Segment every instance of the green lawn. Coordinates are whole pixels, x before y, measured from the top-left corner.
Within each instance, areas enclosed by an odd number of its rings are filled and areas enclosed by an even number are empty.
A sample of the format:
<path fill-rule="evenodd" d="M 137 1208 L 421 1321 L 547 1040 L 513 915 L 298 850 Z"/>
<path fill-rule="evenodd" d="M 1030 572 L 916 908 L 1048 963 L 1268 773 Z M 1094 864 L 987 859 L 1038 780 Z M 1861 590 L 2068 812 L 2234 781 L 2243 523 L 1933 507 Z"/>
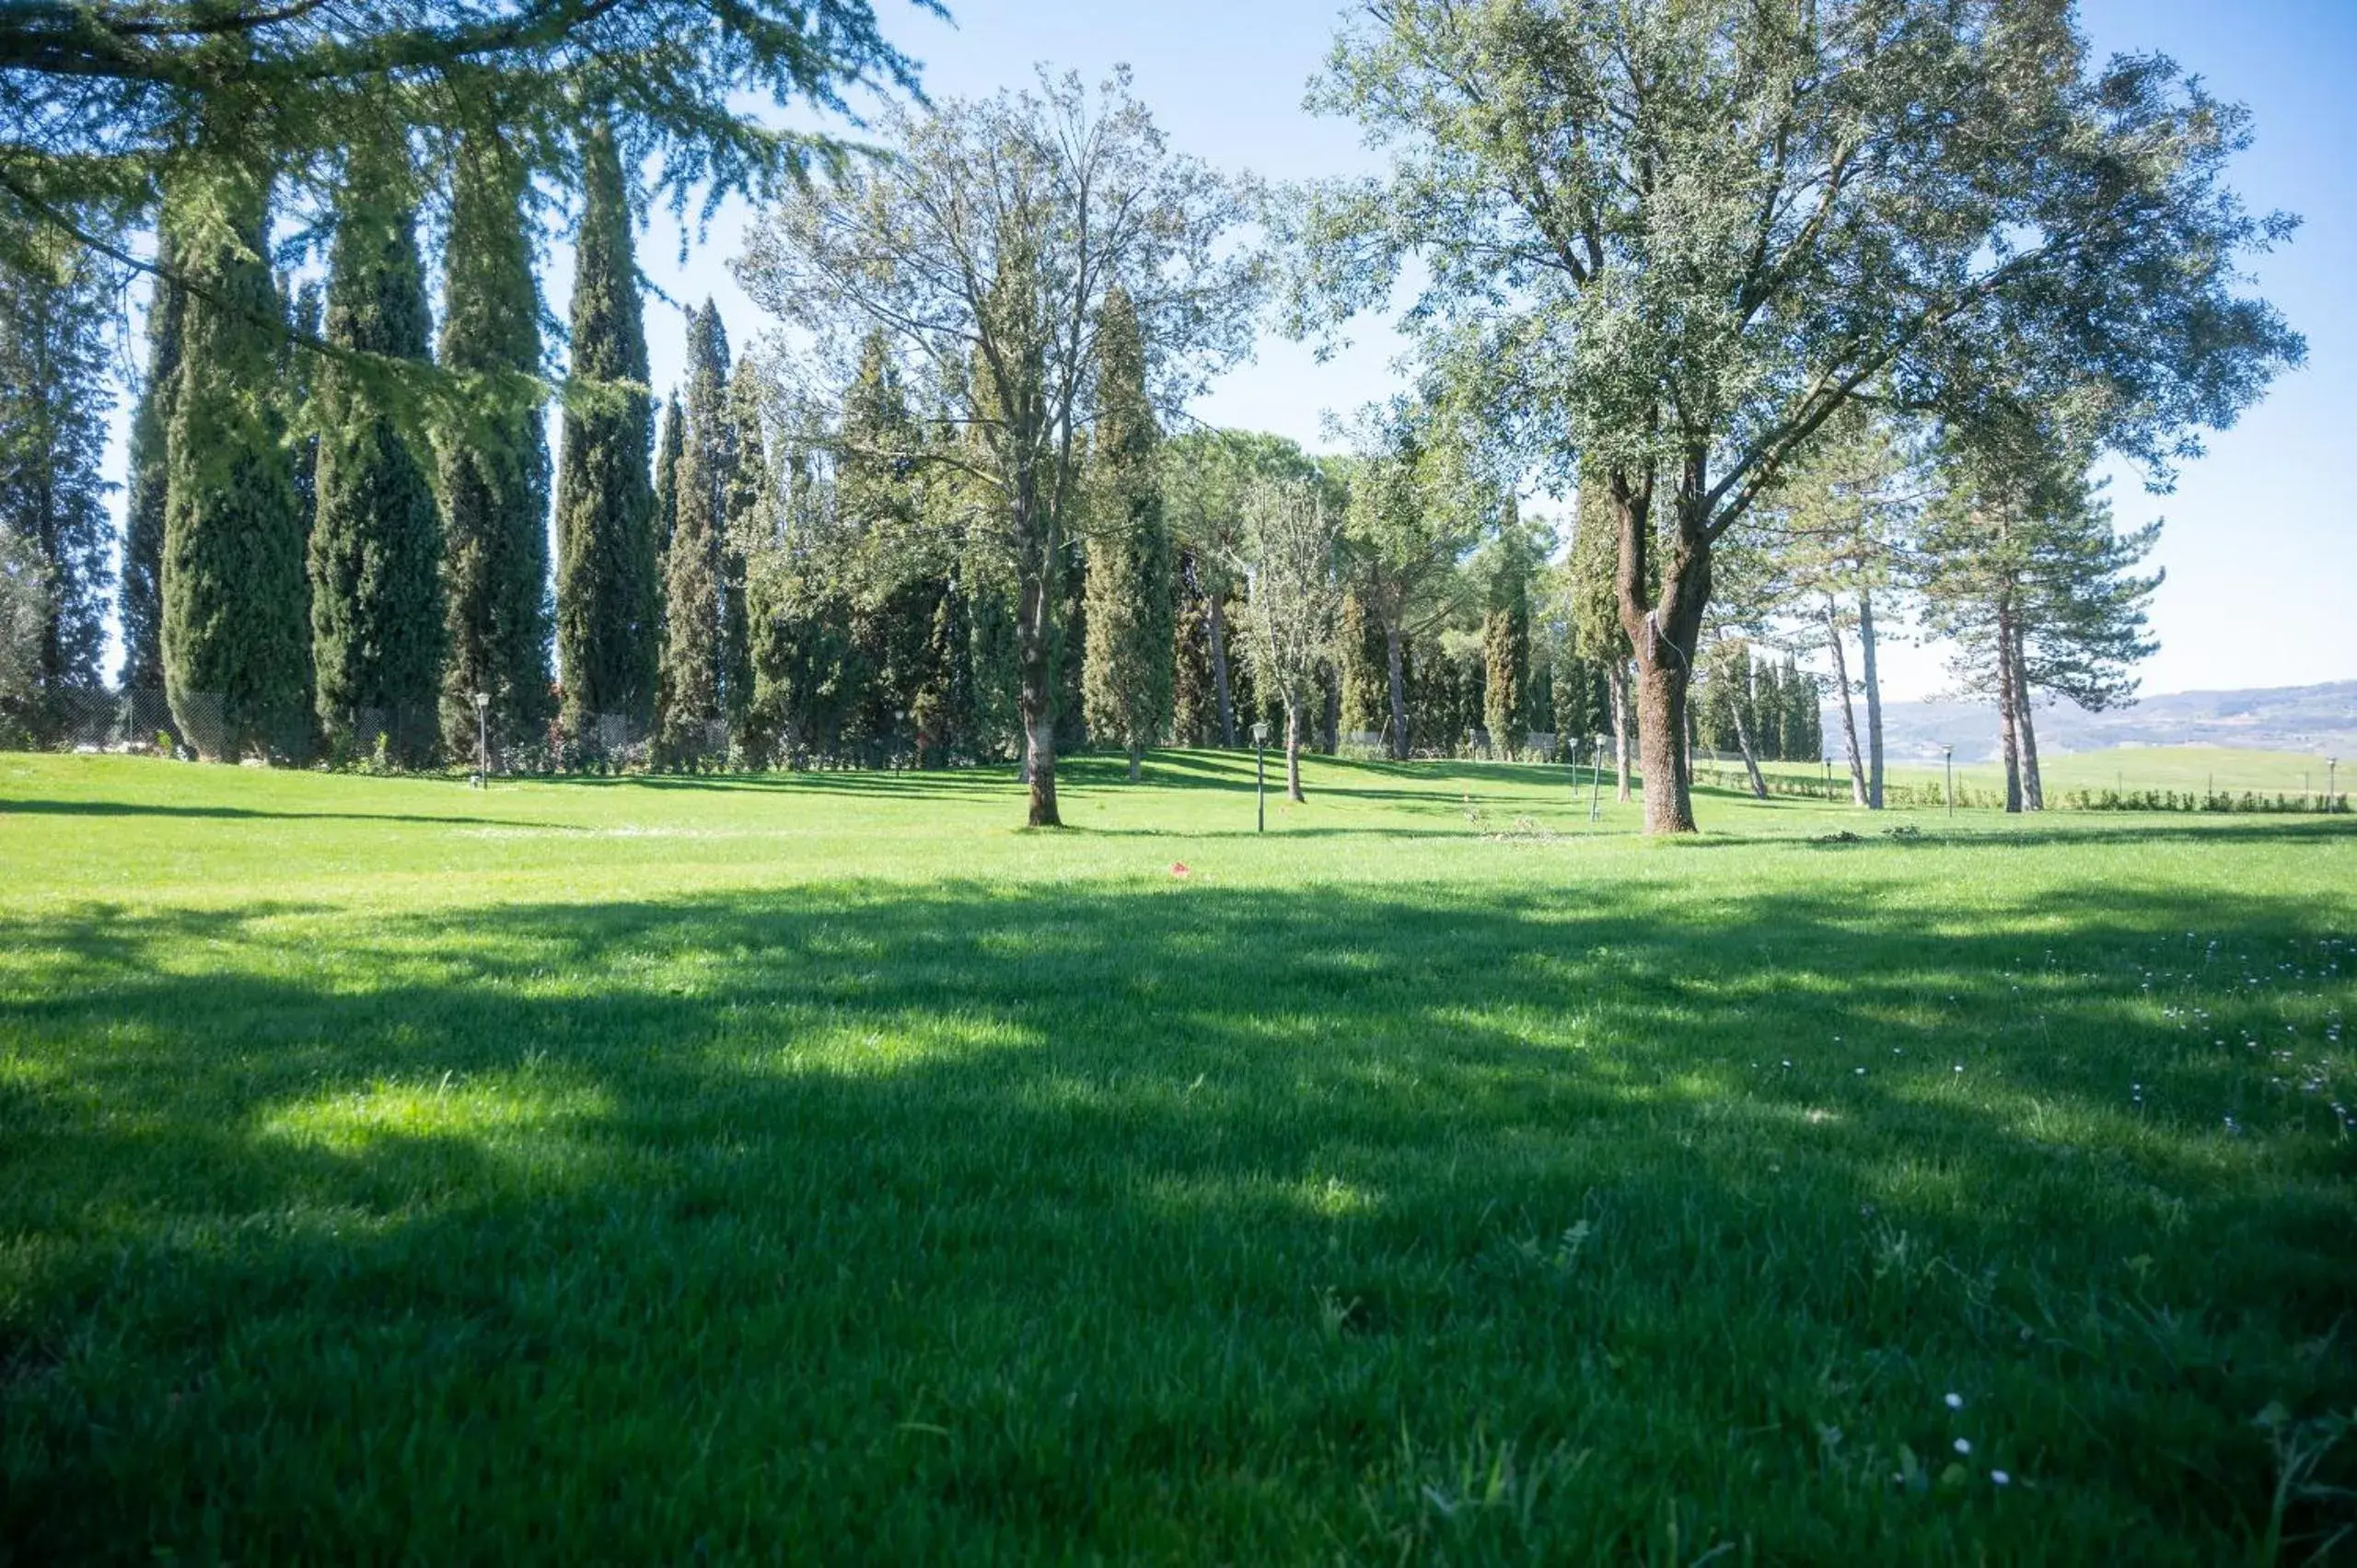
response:
<path fill-rule="evenodd" d="M 2200 794 L 2212 789 L 2274 795 L 2323 794 L 2328 784 L 2327 758 L 2321 754 L 2196 746 L 2110 748 L 2083 752 L 2048 752 L 2041 755 L 2040 775 L 2051 798 L 2074 790 L 2165 791 Z M 1893 781 L 1920 785 L 1940 785 L 1945 772 L 1939 759 L 1890 758 L 1886 775 Z M 2004 775 L 1999 762 L 1960 764 L 1955 769 L 1957 784 L 1977 791 L 2003 791 Z M 2332 783 L 2337 794 L 2357 794 L 2357 758 L 2346 759 Z M 1816 780 L 1825 777 L 1821 765 L 1772 763 L 1763 767 Z M 1848 787 L 1845 755 L 1838 734 L 1829 738 L 1837 760 L 1832 774 L 1844 794 Z"/>
<path fill-rule="evenodd" d="M 0 761 L 0 1560 L 709 1560 L 2268 1562 L 2350 1553 L 2357 1400 L 2357 825 L 2344 819 L 1933 816 L 1910 841 L 1847 809 L 1706 796 L 1699 842 L 1645 843 L 1620 806 L 1595 828 L 1560 770 L 1310 763 L 1311 799 L 1252 835 L 1248 761 L 1168 753 L 1132 788 L 1104 761 L 1067 769 L 1067 833 L 1022 833 L 1014 781 L 997 773 L 463 785 L 77 758 Z"/>

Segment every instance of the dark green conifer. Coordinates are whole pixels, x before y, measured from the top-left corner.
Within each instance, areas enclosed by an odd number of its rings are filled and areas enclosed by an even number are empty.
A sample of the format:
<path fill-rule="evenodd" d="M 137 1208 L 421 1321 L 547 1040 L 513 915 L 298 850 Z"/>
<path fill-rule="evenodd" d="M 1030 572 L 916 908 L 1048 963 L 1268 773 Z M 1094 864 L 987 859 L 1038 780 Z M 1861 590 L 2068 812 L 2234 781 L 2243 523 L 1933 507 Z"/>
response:
<path fill-rule="evenodd" d="M 436 741 L 445 631 L 441 582 L 442 529 L 426 466 L 391 407 L 382 373 L 339 359 L 319 366 L 313 419 L 318 439 L 317 513 L 310 538 L 311 616 L 319 718 L 331 751 L 372 746 L 380 734 L 403 765 L 421 765 Z M 335 347 L 382 359 L 423 363 L 428 355 L 430 323 L 403 160 L 364 154 L 352 161 L 331 254 L 324 335 Z"/>
<path fill-rule="evenodd" d="M 661 549 L 664 576 L 662 656 L 658 683 L 657 750 L 669 766 L 695 765 L 714 751 L 714 726 L 726 716 L 724 593 L 727 496 L 734 481 L 734 421 L 728 401 L 729 353 L 726 333 L 715 307 L 709 300 L 691 320 L 689 337 L 689 385 L 682 414 L 671 419 L 680 443 L 671 479 L 672 532 Z"/>
<path fill-rule="evenodd" d="M 437 464 L 444 511 L 443 578 L 447 643 L 441 684 L 440 718 L 445 748 L 453 757 L 471 758 L 479 737 L 475 693 L 491 698 L 482 726 L 493 749 L 542 738 L 553 714 L 547 517 L 551 468 L 540 390 L 540 300 L 524 203 L 527 191 L 523 164 L 495 139 L 487 136 L 461 145 L 454 177 L 439 363 L 468 389 L 464 417 L 447 420 L 437 436 Z"/>
<path fill-rule="evenodd" d="M 129 479 L 122 541 L 118 610 L 124 650 L 121 684 L 127 691 L 159 691 L 164 684 L 162 565 L 168 482 L 167 447 L 171 401 L 180 381 L 185 306 L 185 292 L 160 274 L 155 281 L 146 316 L 147 357 L 129 437 Z M 157 240 L 157 263 L 167 273 L 180 265 L 168 226 L 161 226 Z"/>
<path fill-rule="evenodd" d="M 305 533 L 276 379 L 283 343 L 281 307 L 266 252 L 269 178 L 263 171 L 229 166 L 185 180 L 168 195 L 168 215 L 190 285 L 183 320 L 180 376 L 168 412 L 161 645 L 166 688 L 184 738 L 205 756 L 234 757 L 254 752 L 286 758 L 308 753 L 310 739 L 309 628 L 306 613 Z"/>
<path fill-rule="evenodd" d="M 1087 728 L 1099 741 L 1126 749 L 1131 779 L 1138 778 L 1144 750 L 1159 743 L 1172 718 L 1175 555 L 1163 511 L 1157 456 L 1160 437 L 1145 387 L 1144 350 L 1134 308 L 1126 292 L 1115 287 L 1107 297 L 1098 323 L 1098 415 L 1092 442 L 1088 488 L 1083 694 Z"/>
<path fill-rule="evenodd" d="M 557 641 L 566 729 L 578 737 L 588 733 L 598 715 L 619 715 L 635 727 L 651 722 L 656 692 L 660 602 L 651 476 L 652 410 L 641 296 L 632 238 L 632 207 L 621 157 L 610 126 L 598 122 L 584 134 L 586 204 L 576 245 L 577 269 L 571 309 L 572 392 L 566 406 L 557 489 Z"/>

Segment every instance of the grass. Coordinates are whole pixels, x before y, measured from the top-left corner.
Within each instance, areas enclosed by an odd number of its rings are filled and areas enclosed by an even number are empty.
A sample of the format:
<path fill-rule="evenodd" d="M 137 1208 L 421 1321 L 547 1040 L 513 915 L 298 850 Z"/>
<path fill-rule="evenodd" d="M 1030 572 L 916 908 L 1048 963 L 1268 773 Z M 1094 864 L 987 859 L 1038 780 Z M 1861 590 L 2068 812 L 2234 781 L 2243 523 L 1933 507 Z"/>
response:
<path fill-rule="evenodd" d="M 2328 786 L 2327 759 L 2322 754 L 2202 746 L 2115 747 L 2081 752 L 2042 751 L 2039 774 L 2050 798 L 2073 790 L 2154 790 L 2202 794 L 2212 789 L 2274 795 L 2321 795 Z M 1910 784 L 1939 784 L 1945 776 L 1939 759 L 1889 758 L 1886 776 Z M 1959 763 L 1955 770 L 1958 784 L 1978 791 L 2002 791 L 2004 783 L 2001 762 Z M 2336 793 L 2357 791 L 2357 759 L 2349 759 L 2337 774 Z M 1771 770 L 1821 780 L 1825 772 L 1818 764 L 1762 764 Z M 1829 738 L 1837 760 L 1832 772 L 1838 787 L 1848 789 L 1846 765 L 1839 734 Z"/>
<path fill-rule="evenodd" d="M 823 1560 L 2287 1562 L 2347 1553 L 2357 1444 L 2357 1158 L 2351 1141 L 2357 837 L 2345 819 L 1930 817 L 1909 840 L 1846 809 L 1707 796 L 1701 842 L 1647 844 L 1621 806 L 1593 826 L 1559 770 L 1310 763 L 1311 799 L 1251 834 L 1248 762 L 1167 753 L 1135 788 L 1093 760 L 1067 772 L 1068 833 L 1025 833 L 1004 773 L 459 785 L 75 758 L 0 761 L 0 1559 Z"/>

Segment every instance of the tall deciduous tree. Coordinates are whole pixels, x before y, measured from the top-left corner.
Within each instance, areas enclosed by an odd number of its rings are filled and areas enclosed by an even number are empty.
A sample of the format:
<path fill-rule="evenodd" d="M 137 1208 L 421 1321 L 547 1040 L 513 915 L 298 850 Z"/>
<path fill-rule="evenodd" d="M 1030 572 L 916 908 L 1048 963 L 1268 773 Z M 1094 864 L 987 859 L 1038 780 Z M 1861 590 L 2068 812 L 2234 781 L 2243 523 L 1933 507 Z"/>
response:
<path fill-rule="evenodd" d="M 2026 9 L 2007 0 L 1829 0 L 1797 8 L 1722 0 L 1370 0 L 1338 44 L 1317 104 L 1356 118 L 1394 150 L 1387 178 L 1326 187 L 1303 209 L 1302 327 L 1382 301 L 1411 256 L 1425 280 L 1411 322 L 1435 365 L 1561 482 L 1593 475 L 1618 538 L 1616 607 L 1634 655 L 1649 831 L 1693 830 L 1684 742 L 1688 682 L 1711 592 L 1713 550 L 1840 409 L 1875 382 L 1902 405 L 1957 406 L 2001 384 L 2038 400 L 2086 379 L 2105 388 L 2103 445 L 2164 467 L 2191 430 L 2227 424 L 2303 346 L 2268 306 L 2237 295 L 2244 258 L 2287 231 L 2289 220 L 2248 216 L 2223 180 L 2226 161 L 2247 139 L 2247 117 L 2154 55 L 2091 65 L 2067 4 Z"/>
<path fill-rule="evenodd" d="M 1522 751 L 1528 733 L 1527 705 L 1530 689 L 1530 584 L 1548 547 L 1544 535 L 1523 521 L 1515 496 L 1507 494 L 1494 534 L 1486 543 L 1480 567 L 1483 582 L 1484 719 L 1493 753 L 1510 759 Z"/>
<path fill-rule="evenodd" d="M 742 275 L 762 305 L 813 331 L 833 365 L 846 366 L 852 343 L 877 326 L 939 386 L 959 388 L 975 441 L 925 443 L 922 460 L 958 464 L 991 493 L 992 505 L 967 515 L 1016 590 L 1019 690 L 1033 825 L 1058 824 L 1055 773 L 1058 620 L 1079 495 L 1080 435 L 1093 419 L 1101 308 L 1113 287 L 1125 289 L 1135 308 L 1154 403 L 1168 409 L 1247 348 L 1259 274 L 1252 261 L 1222 248 L 1246 212 L 1241 190 L 1191 160 L 1175 155 L 1119 74 L 1092 99 L 1074 76 L 1044 80 L 1039 90 L 943 105 L 927 118 L 890 108 L 880 126 L 896 157 L 854 166 L 838 186 L 815 186 L 774 210 L 756 233 Z"/>
<path fill-rule="evenodd" d="M 1283 711 L 1287 796 L 1295 802 L 1305 800 L 1298 761 L 1321 668 L 1328 657 L 1340 598 L 1338 554 L 1341 537 L 1337 510 L 1320 482 L 1260 482 L 1246 498 L 1252 651 L 1256 685 L 1280 701 Z"/>
<path fill-rule="evenodd" d="M 441 587 L 442 528 L 425 461 L 379 389 L 339 358 L 322 366 L 309 416 L 318 438 L 317 511 L 308 545 L 318 719 L 331 747 L 367 746 L 381 733 L 405 765 L 422 764 L 435 744 L 446 629 Z M 428 355 L 430 323 L 405 160 L 362 154 L 354 157 L 331 254 L 324 331 L 327 341 L 340 351 L 422 364 Z"/>
<path fill-rule="evenodd" d="M 1191 568 L 1190 579 L 1202 628 L 1216 744 L 1231 749 L 1237 745 L 1237 670 L 1234 663 L 1229 607 L 1239 587 L 1237 573 L 1245 547 L 1245 500 L 1259 482 L 1306 479 L 1316 467 L 1295 443 L 1280 436 L 1239 430 L 1202 429 L 1183 432 L 1162 445 L 1164 517 Z"/>
<path fill-rule="evenodd" d="M 576 245 L 576 273 L 571 308 L 572 376 L 580 388 L 565 408 L 557 484 L 557 644 L 566 729 L 579 737 L 601 715 L 618 715 L 639 726 L 651 721 L 656 698 L 660 604 L 651 474 L 651 399 L 642 302 L 632 237 L 632 203 L 611 126 L 595 122 L 581 135 L 587 196 Z"/>
<path fill-rule="evenodd" d="M 10 687 L 3 694 L 15 717 L 41 734 L 53 731 L 70 692 L 99 683 L 106 607 L 111 596 L 110 527 L 100 469 L 112 396 L 109 382 L 108 326 L 115 281 L 111 265 L 52 235 L 24 248 L 33 264 L 21 267 L 0 258 L 0 531 L 22 541 L 43 578 L 41 630 L 29 689 Z"/>
<path fill-rule="evenodd" d="M 461 145 L 453 180 L 439 365 L 468 390 L 463 417 L 444 420 L 436 435 L 438 473 L 445 524 L 443 563 L 447 648 L 440 692 L 444 745 L 453 756 L 470 756 L 479 731 L 474 694 L 491 698 L 482 724 L 495 747 L 542 738 L 553 713 L 547 525 L 551 467 L 542 410 L 540 308 L 525 206 L 525 168 L 500 138 L 482 134 Z"/>
<path fill-rule="evenodd" d="M 192 175 L 175 188 L 165 220 L 183 261 L 187 296 L 180 385 L 171 397 L 168 425 L 161 644 L 167 693 L 185 738 L 207 756 L 300 755 L 311 736 L 305 531 L 276 386 L 283 339 L 278 295 L 265 253 L 269 182 L 263 170 L 229 165 Z"/>
<path fill-rule="evenodd" d="M 1144 359 L 1133 307 L 1118 286 L 1108 295 L 1098 332 L 1099 389 L 1089 470 L 1084 698 L 1091 734 L 1126 749 L 1131 780 L 1138 779 L 1144 750 L 1159 742 L 1172 720 L 1175 564 L 1170 536 L 1164 521 L 1158 460 L 1159 434 L 1144 383 Z"/>

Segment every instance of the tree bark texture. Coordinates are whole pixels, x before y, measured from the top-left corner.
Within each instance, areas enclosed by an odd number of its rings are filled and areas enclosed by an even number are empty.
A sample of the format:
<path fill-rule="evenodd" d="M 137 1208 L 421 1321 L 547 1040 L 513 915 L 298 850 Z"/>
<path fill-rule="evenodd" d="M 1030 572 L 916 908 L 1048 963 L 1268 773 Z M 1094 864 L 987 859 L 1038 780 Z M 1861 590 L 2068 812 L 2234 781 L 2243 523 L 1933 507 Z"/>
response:
<path fill-rule="evenodd" d="M 2009 662 L 2014 695 L 2019 740 L 2024 808 L 2029 811 L 2043 811 L 2042 784 L 2035 732 L 2031 691 L 2027 681 L 2023 627 L 2016 617 Z"/>
<path fill-rule="evenodd" d="M 1396 623 L 1386 628 L 1387 674 L 1390 719 L 1389 750 L 1393 761 L 1403 761 L 1409 760 L 1409 742 L 1403 633 Z"/>
<path fill-rule="evenodd" d="M 1058 809 L 1055 772 L 1054 673 L 1052 668 L 1050 605 L 1052 598 L 1044 573 L 1026 573 L 1019 605 L 1018 650 L 1019 679 L 1018 709 L 1026 738 L 1026 776 L 1028 787 L 1028 824 L 1033 827 L 1062 827 Z"/>
<path fill-rule="evenodd" d="M 2014 682 L 2012 674 L 2012 656 L 2014 612 L 2009 596 L 2000 598 L 1997 611 L 1997 683 L 2003 759 L 2005 775 L 2005 811 L 2016 815 L 2023 810 L 2022 781 Z"/>
<path fill-rule="evenodd" d="M 1885 806 L 1885 751 L 1882 706 L 1878 678 L 1876 637 L 1871 591 L 1862 588 L 1859 594 L 1859 627 L 1861 637 L 1861 668 L 1867 715 L 1868 743 L 1868 808 L 1880 811 Z"/>
<path fill-rule="evenodd" d="M 1306 800 L 1301 783 L 1300 760 L 1306 723 L 1303 700 L 1297 696 L 1291 696 L 1286 703 L 1286 789 L 1288 800 L 1298 803 Z"/>
<path fill-rule="evenodd" d="M 1835 599 L 1828 594 L 1825 610 L 1830 654 L 1834 670 L 1848 763 L 1851 775 L 1854 806 L 1870 806 L 1869 781 L 1861 750 L 1848 673 L 1845 648 Z"/>

